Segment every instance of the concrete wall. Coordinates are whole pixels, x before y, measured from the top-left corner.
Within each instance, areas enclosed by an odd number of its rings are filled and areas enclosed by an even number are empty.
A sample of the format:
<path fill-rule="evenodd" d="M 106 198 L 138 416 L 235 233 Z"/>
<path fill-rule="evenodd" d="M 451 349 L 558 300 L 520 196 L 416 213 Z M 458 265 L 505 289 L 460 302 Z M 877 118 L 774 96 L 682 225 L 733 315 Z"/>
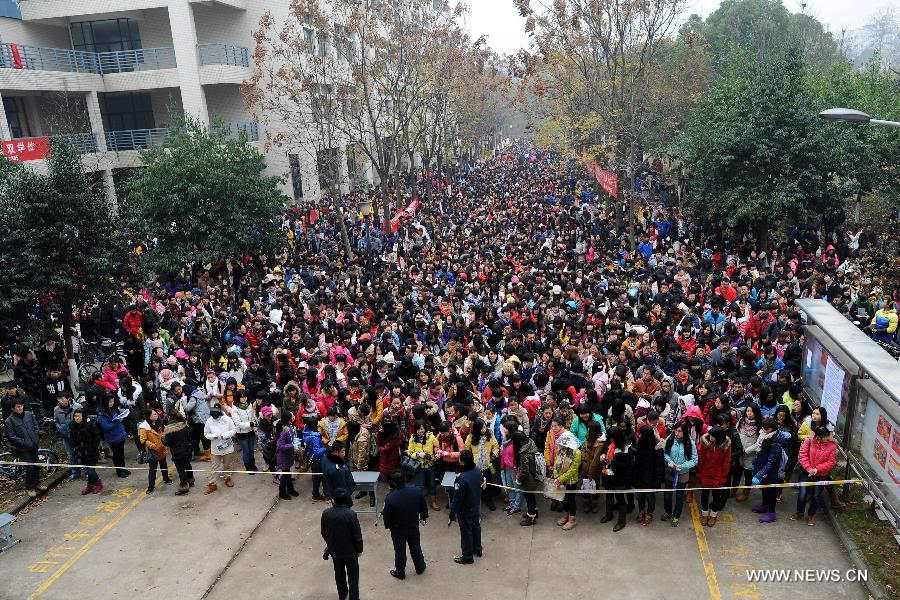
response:
<path fill-rule="evenodd" d="M 158 9 L 150 9 L 140 12 L 136 18 L 138 22 L 142 45 L 145 48 L 173 47 L 173 43 L 170 23 L 167 10 L 160 8 Z"/>
<path fill-rule="evenodd" d="M 226 84 L 204 86 L 210 118 L 218 117 L 227 122 L 250 122 L 252 118 L 245 108 L 238 85 Z"/>
<path fill-rule="evenodd" d="M 216 5 L 193 4 L 193 9 L 195 20 L 199 25 L 197 35 L 199 44 L 223 43 L 240 46 L 251 47 L 253 43 L 251 32 L 257 28 L 258 18 L 253 18 L 253 14 L 262 12 L 257 10 L 249 11 L 241 11 Z M 254 4 L 268 4 L 265 2 L 254 2 Z"/>
<path fill-rule="evenodd" d="M 64 26 L 35 23 L 27 23 L 16 19 L 0 18 L 0 42 L 12 43 L 59 48 L 71 48 L 69 30 Z"/>
<path fill-rule="evenodd" d="M 178 88 L 163 88 L 151 90 L 150 92 L 155 124 L 157 128 L 164 127 L 172 123 L 172 120 L 169 114 L 169 107 L 174 103 L 177 111 L 183 111 L 182 107 L 180 93 Z"/>

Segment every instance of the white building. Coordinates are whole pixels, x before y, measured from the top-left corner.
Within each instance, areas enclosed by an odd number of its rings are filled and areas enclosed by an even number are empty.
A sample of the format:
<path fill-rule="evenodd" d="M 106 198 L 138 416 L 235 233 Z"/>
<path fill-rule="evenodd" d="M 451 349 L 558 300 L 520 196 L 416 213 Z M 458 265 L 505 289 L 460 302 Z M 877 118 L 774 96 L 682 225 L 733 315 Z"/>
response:
<path fill-rule="evenodd" d="M 286 14 L 290 0 L 19 0 L 0 0 L 0 93 L 4 110 L 0 114 L 0 141 L 61 134 L 70 135 L 84 155 L 84 165 L 104 178 L 112 191 L 134 169 L 140 167 L 138 149 L 164 145 L 171 120 L 168 109 L 171 105 L 207 124 L 216 117 L 224 120 L 234 134 L 245 130 L 251 142 L 260 146 L 261 132 L 244 105 L 239 84 L 251 75 L 253 34 L 265 9 Z M 274 148 L 266 154 L 269 173 L 285 175 L 285 194 L 298 200 L 317 196 L 320 190 L 315 162 L 306 152 L 290 156 Z M 340 168 L 343 189 L 350 185 L 346 169 Z M 28 163 L 37 169 L 46 168 L 42 159 Z"/>

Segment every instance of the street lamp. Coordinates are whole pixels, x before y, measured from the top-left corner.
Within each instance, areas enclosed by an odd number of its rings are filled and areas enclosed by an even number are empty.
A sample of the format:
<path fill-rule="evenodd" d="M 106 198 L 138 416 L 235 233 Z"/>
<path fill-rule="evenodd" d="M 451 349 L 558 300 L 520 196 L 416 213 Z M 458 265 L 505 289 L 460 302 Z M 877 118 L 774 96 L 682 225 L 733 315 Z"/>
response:
<path fill-rule="evenodd" d="M 900 128 L 900 122 L 894 121 L 875 119 L 864 112 L 852 109 L 842 108 L 830 108 L 819 113 L 819 117 L 827 120 L 838 121 L 860 124 L 882 125 L 891 127 Z"/>

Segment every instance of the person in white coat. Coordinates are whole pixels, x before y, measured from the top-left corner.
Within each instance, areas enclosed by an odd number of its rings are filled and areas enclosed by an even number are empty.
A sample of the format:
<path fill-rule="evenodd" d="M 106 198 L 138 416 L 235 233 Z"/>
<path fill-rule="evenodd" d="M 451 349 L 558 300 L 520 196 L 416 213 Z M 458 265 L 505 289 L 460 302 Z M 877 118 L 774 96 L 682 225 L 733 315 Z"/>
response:
<path fill-rule="evenodd" d="M 226 487 L 234 487 L 234 482 L 229 472 L 236 470 L 235 463 L 236 454 L 233 439 L 237 433 L 237 429 L 232 418 L 224 414 L 219 404 L 215 404 L 210 407 L 210 416 L 206 421 L 204 428 L 204 436 L 211 441 L 211 469 L 210 478 L 205 495 L 217 491 L 217 478 L 223 478 Z"/>

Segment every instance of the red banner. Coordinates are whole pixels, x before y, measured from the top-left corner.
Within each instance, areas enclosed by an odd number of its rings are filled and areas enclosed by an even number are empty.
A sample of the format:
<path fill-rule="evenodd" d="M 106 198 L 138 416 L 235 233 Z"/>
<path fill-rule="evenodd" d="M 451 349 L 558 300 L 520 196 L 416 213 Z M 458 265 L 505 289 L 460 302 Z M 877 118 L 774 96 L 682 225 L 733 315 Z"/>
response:
<path fill-rule="evenodd" d="M 23 60 L 22 60 L 18 45 L 13 43 L 14 44 L 10 44 L 10 47 L 13 60 L 13 65 L 15 69 L 24 69 L 25 67 Z"/>
<path fill-rule="evenodd" d="M 44 159 L 48 157 L 50 153 L 50 143 L 48 137 L 35 137 L 33 138 L 23 138 L 2 142 L 3 153 L 10 161 L 21 162 Z"/>
<path fill-rule="evenodd" d="M 589 162 L 587 166 L 588 171 L 593 175 L 600 185 L 605 190 L 613 197 L 617 197 L 618 187 L 618 176 L 614 173 L 605 170 L 595 163 Z"/>
<path fill-rule="evenodd" d="M 404 216 L 412 217 L 415 213 L 418 207 L 419 201 L 417 197 L 415 197 L 406 208 L 396 212 L 390 223 L 390 230 L 392 234 L 399 229 L 401 218 Z"/>

